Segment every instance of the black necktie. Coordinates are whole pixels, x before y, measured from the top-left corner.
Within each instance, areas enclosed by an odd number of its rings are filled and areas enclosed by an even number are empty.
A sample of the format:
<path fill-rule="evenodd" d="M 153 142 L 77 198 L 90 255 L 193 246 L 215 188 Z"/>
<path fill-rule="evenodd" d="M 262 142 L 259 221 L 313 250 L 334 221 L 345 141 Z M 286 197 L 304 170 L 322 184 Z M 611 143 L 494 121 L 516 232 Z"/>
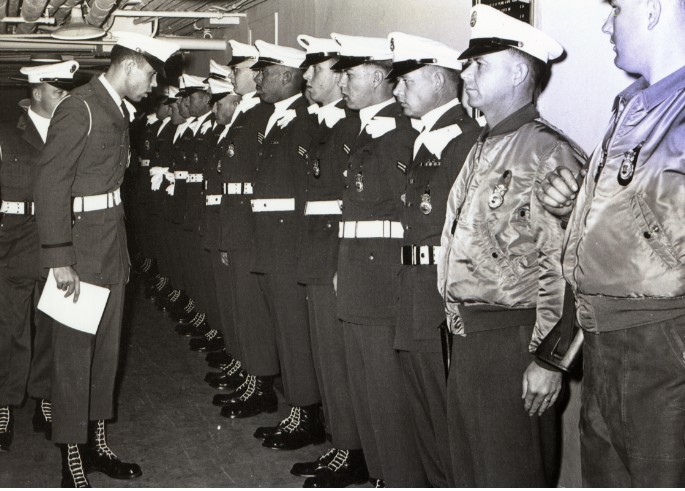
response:
<path fill-rule="evenodd" d="M 128 122 L 129 121 L 130 115 L 125 103 L 124 103 L 123 99 L 120 106 L 121 108 L 126 122 Z"/>

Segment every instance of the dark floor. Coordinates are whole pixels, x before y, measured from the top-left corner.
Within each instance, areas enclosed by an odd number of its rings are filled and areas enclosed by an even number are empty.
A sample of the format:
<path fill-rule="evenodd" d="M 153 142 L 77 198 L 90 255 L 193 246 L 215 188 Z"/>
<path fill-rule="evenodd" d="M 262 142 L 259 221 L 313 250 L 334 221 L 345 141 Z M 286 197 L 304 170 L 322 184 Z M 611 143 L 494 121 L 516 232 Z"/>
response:
<path fill-rule="evenodd" d="M 219 409 L 210 403 L 216 391 L 202 381 L 208 369 L 202 354 L 190 351 L 187 346 L 188 340 L 177 335 L 173 329 L 174 323 L 143 298 L 134 279 L 130 288 L 122 351 L 120 392 L 118 398 L 118 420 L 109 426 L 109 445 L 122 460 L 139 462 L 143 470 L 143 477 L 130 481 L 117 481 L 96 473 L 88 476 L 95 487 L 300 487 L 304 479 L 290 474 L 289 470 L 293 462 L 315 459 L 327 449 L 327 445 L 309 446 L 300 450 L 287 452 L 264 448 L 251 434 L 258 425 L 275 424 L 288 413 L 288 409 L 279 393 L 279 414 L 264 415 L 242 420 L 230 420 L 219 416 Z M 60 456 L 58 448 L 31 430 L 33 401 L 29 400 L 15 412 L 15 436 L 10 453 L 0 453 L 0 487 L 57 487 L 60 479 Z"/>

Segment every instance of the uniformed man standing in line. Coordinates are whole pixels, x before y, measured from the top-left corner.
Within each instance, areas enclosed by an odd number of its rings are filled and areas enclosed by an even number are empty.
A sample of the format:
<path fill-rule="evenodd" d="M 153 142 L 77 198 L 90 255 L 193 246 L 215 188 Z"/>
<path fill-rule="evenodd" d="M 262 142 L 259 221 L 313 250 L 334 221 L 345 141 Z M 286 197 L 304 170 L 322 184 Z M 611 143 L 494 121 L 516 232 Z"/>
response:
<path fill-rule="evenodd" d="M 576 183 L 576 169 L 560 167 L 548 175 L 538 191 L 538 195 L 550 212 L 567 216 L 575 204 L 567 230 L 563 267 L 564 275 L 576 295 L 576 321 L 584 331 L 581 425 L 582 485 L 590 487 L 685 487 L 685 265 L 685 67 L 685 3 L 677 0 L 661 0 L 646 2 L 615 0 L 603 28 L 614 46 L 616 67 L 641 77 L 617 96 L 608 131 L 585 167 L 583 185 Z"/>
<path fill-rule="evenodd" d="M 261 146 L 258 141 L 274 109 L 273 104 L 263 103 L 256 94 L 253 67 L 258 58 L 258 50 L 253 46 L 230 40 L 232 57 L 228 64 L 235 72 L 235 90 L 242 98 L 231 119 L 229 131 L 225 138 L 225 149 L 221 157 L 222 197 L 220 210 L 221 232 L 219 248 L 222 254 L 222 261 L 227 264 L 229 281 L 228 296 L 229 307 L 233 315 L 239 347 L 234 354 L 239 357 L 240 366 L 247 374 L 243 383 L 234 391 L 214 395 L 213 404 L 222 406 L 221 415 L 230 418 L 242 418 L 254 416 L 273 407 L 276 397 L 273 387 L 273 377 L 279 373 L 279 363 L 276 345 L 275 333 L 271 326 L 266 302 L 259 288 L 257 275 L 251 273 L 255 255 L 254 238 L 254 219 L 251 206 L 256 169 L 256 160 Z M 232 356 L 224 352 L 223 359 L 209 360 L 211 366 L 230 371 L 236 364 Z"/>
<path fill-rule="evenodd" d="M 62 446 L 62 486 L 87 487 L 86 471 L 99 471 L 117 479 L 130 479 L 142 475 L 139 465 L 123 463 L 108 446 L 104 421 L 114 417 L 114 388 L 117 370 L 125 285 L 130 272 L 120 188 L 129 157 L 128 127 L 130 110 L 123 98 L 139 101 L 156 85 L 156 73 L 164 74 L 164 62 L 178 49 L 178 45 L 126 32 L 120 35 L 111 53 L 111 64 L 106 73 L 75 90 L 55 110 L 45 146 L 38 161 L 35 189 L 36 212 L 41 248 L 41 266 L 51 269 L 58 287 L 78 301 L 81 280 L 108 288 L 110 292 L 96 335 L 91 335 L 54 322 L 53 351 L 53 441 Z"/>
<path fill-rule="evenodd" d="M 17 123 L 11 127 L 5 127 L 0 134 L 0 196 L 2 203 L 0 210 L 0 312 L 0 381 L 0 451 L 9 451 L 13 436 L 13 422 L 12 407 L 22 404 L 28 386 L 29 395 L 37 400 L 34 428 L 49 433 L 51 422 L 50 388 L 51 340 L 51 319 L 33 308 L 42 288 L 41 271 L 39 265 L 39 250 L 38 231 L 35 218 L 33 185 L 36 171 L 35 165 L 46 139 L 51 117 L 55 108 L 72 87 L 74 74 L 79 66 L 75 60 L 42 66 L 21 68 L 20 72 L 27 76 L 30 95 L 28 107 L 22 109 Z M 32 318 L 35 319 L 35 341 L 31 344 Z"/>
<path fill-rule="evenodd" d="M 402 381 L 402 373 L 399 358 L 393 347 L 397 317 L 397 302 L 399 294 L 399 265 L 397 260 L 403 235 L 401 197 L 405 187 L 405 170 L 411 162 L 413 142 L 417 134 L 393 97 L 394 81 L 386 78 L 392 67 L 392 53 L 388 39 L 331 34 L 340 45 L 340 59 L 332 68 L 345 70 L 340 81 L 343 96 L 348 108 L 359 111 L 361 131 L 349 152 L 343 194 L 343 206 L 339 232 L 340 242 L 337 276 L 337 311 L 342 322 L 352 405 L 369 473 L 379 485 L 386 481 L 390 486 L 415 487 L 427 484 L 417 453 L 410 412 Z"/>
<path fill-rule="evenodd" d="M 304 51 L 275 45 L 259 40 L 254 43 L 259 51 L 259 58 L 253 69 L 258 70 L 255 78 L 257 93 L 262 101 L 275 106 L 258 143 L 260 147 L 257 159 L 252 206 L 255 228 L 255 260 L 252 271 L 258 275 L 259 284 L 267 302 L 272 327 L 275 333 L 286 401 L 291 405 L 289 424 L 280 430 L 264 435 L 263 446 L 287 450 L 325 441 L 325 434 L 318 407 L 320 398 L 310 344 L 305 287 L 297 283 L 298 239 L 303 219 L 304 191 L 306 180 L 306 154 L 317 127 L 307 112 L 307 103 L 302 94 L 303 81 L 300 66 L 305 57 Z M 271 412 L 277 408 L 275 399 L 271 408 Z"/>
<path fill-rule="evenodd" d="M 359 119 L 357 113 L 345 109 L 339 82 L 343 73 L 330 69 L 338 60 L 340 46 L 332 39 L 300 35 L 297 42 L 308 51 L 302 66 L 305 70 L 306 92 L 317 105 L 310 109 L 319 125 L 318 132 L 308 150 L 307 186 L 298 267 L 298 281 L 306 285 L 311 342 L 326 424 L 333 447 L 315 461 L 295 464 L 290 473 L 307 477 L 303 487 L 341 487 L 367 482 L 368 474 L 354 417 L 349 389 L 342 326 L 338 318 L 333 278 L 336 271 L 339 245 L 338 224 L 341 213 L 343 178 L 348 156 L 344 149 L 351 147 L 359 132 Z"/>
<path fill-rule="evenodd" d="M 549 62 L 563 54 L 563 48 L 547 34 L 488 6 L 478 5 L 472 9 L 470 45 L 460 58 L 470 60 L 461 75 L 469 105 L 483 111 L 487 124 L 468 157 L 449 196 L 438 264 L 438 288 L 444 299 L 448 324 L 453 335 L 452 364 L 449 376 L 447 407 L 454 485 L 472 487 L 520 486 L 537 487 L 555 486 L 558 475 L 559 420 L 555 403 L 562 387 L 562 374 L 535 360 L 532 354 L 561 317 L 565 289 L 560 262 L 563 233 L 560 221 L 545 211 L 533 192 L 546 173 L 562 164 L 578 169 L 585 155 L 568 138 L 541 118 L 535 106 Z"/>
<path fill-rule="evenodd" d="M 402 222 L 405 229 L 400 258 L 403 266 L 400 273 L 401 287 L 394 347 L 398 350 L 404 376 L 404 381 L 414 420 L 420 457 L 430 483 L 434 488 L 451 486 L 448 433 L 447 428 L 445 369 L 443 363 L 439 326 L 445 318 L 443 302 L 434 286 L 437 281 L 437 258 L 449 191 L 480 131 L 478 124 L 467 115 L 458 98 L 460 83 L 460 68 L 459 53 L 443 44 L 428 39 L 401 33 L 390 33 L 389 38 L 393 52 L 393 69 L 389 77 L 399 77 L 394 93 L 406 116 L 414 118 L 420 133 L 413 145 L 413 160 L 406 170 L 407 177 Z"/>

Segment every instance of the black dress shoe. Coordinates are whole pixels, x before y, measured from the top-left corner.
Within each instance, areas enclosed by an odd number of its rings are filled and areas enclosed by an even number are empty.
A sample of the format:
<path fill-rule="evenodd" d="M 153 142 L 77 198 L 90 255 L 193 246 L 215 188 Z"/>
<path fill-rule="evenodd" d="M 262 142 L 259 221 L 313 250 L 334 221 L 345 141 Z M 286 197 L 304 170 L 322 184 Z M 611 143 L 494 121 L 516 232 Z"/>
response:
<path fill-rule="evenodd" d="M 223 337 L 216 329 L 212 329 L 200 338 L 190 339 L 189 346 L 192 351 L 202 352 L 217 351 L 225 348 Z"/>
<path fill-rule="evenodd" d="M 0 409 L 0 452 L 9 452 L 13 437 L 13 416 L 11 408 L 8 406 L 2 406 Z"/>
<path fill-rule="evenodd" d="M 290 412 L 287 417 L 282 420 L 275 426 L 261 426 L 256 429 L 253 436 L 258 439 L 263 440 L 270 436 L 278 434 L 285 428 L 289 425 L 297 410 L 296 407 L 291 407 Z"/>
<path fill-rule="evenodd" d="M 238 398 L 236 402 L 223 407 L 220 414 L 225 417 L 233 419 L 251 417 L 263 412 L 272 413 L 278 410 L 278 400 L 272 386 L 273 381 L 273 377 L 257 377 L 250 374 L 246 380 L 247 388 Z"/>
<path fill-rule="evenodd" d="M 229 369 L 224 372 L 222 376 L 216 378 L 209 382 L 210 386 L 217 389 L 233 391 L 239 387 L 244 382 L 247 375 L 245 371 L 242 370 L 240 362 L 236 361 Z"/>
<path fill-rule="evenodd" d="M 200 337 L 206 335 L 211 329 L 206 321 L 206 315 L 203 313 L 196 313 L 190 323 L 186 324 L 178 324 L 175 326 L 175 330 L 179 335 L 189 337 L 189 336 L 196 337 Z"/>
<path fill-rule="evenodd" d="M 293 464 L 290 473 L 297 476 L 304 477 L 313 477 L 331 461 L 337 455 L 337 449 L 331 447 L 327 452 L 320 456 L 317 460 L 308 462 L 300 462 Z"/>
<path fill-rule="evenodd" d="M 290 423 L 279 432 L 266 437 L 262 444 L 264 447 L 283 450 L 295 450 L 311 444 L 320 444 L 325 442 L 325 429 L 319 417 L 318 404 L 301 407 L 297 406 L 293 407 Z"/>
<path fill-rule="evenodd" d="M 93 471 L 101 472 L 112 478 L 125 480 L 139 477 L 142 475 L 142 471 L 138 464 L 132 463 L 123 463 L 107 445 L 104 421 L 100 420 L 95 424 L 94 433 L 92 439 L 95 443 L 83 447 L 81 453 L 84 468 L 86 472 Z"/>
<path fill-rule="evenodd" d="M 357 485 L 362 484 L 367 482 L 369 478 L 368 471 L 364 458 L 363 452 L 360 448 L 355 450 L 338 450 L 333 459 L 328 462 L 324 468 L 317 472 L 315 476 L 307 478 L 302 486 L 308 488 L 312 487 L 321 488 L 342 488 L 353 484 Z"/>
<path fill-rule="evenodd" d="M 204 360 L 210 364 L 223 364 L 227 365 L 233 360 L 233 356 L 224 349 L 224 350 L 208 353 Z"/>
<path fill-rule="evenodd" d="M 248 389 L 250 385 L 250 377 L 251 376 L 247 375 L 245 381 L 239 387 L 234 390 L 215 395 L 212 402 L 214 405 L 222 407 L 230 405 L 237 404 L 240 398 Z"/>
<path fill-rule="evenodd" d="M 44 433 L 46 440 L 51 440 L 52 432 L 51 402 L 45 399 L 38 399 L 36 402 L 36 406 L 32 420 L 33 430 L 37 433 Z"/>
<path fill-rule="evenodd" d="M 369 482 L 373 488 L 386 488 L 384 479 L 373 478 L 369 478 Z"/>
<path fill-rule="evenodd" d="M 79 446 L 75 444 L 60 445 L 62 457 L 62 477 L 60 487 L 65 488 L 91 488 L 90 484 L 85 474 L 85 472 Z"/>

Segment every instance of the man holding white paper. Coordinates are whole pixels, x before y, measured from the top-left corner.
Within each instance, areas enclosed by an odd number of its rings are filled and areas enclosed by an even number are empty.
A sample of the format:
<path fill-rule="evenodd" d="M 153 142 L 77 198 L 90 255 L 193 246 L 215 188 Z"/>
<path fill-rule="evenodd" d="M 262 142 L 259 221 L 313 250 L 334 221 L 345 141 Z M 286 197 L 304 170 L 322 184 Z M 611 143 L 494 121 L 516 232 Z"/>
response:
<path fill-rule="evenodd" d="M 35 191 L 36 211 L 41 247 L 41 266 L 52 269 L 57 287 L 78 303 L 82 281 L 109 288 L 110 294 L 95 335 L 81 332 L 56 321 L 53 338 L 53 441 L 62 447 L 62 487 L 89 487 L 86 471 L 99 471 L 118 479 L 130 479 L 142 475 L 139 465 L 122 463 L 106 444 L 105 421 L 114 417 L 114 387 L 117 369 L 125 286 L 128 279 L 129 264 L 120 189 L 129 160 L 129 119 L 135 108 L 123 97 L 139 102 L 156 84 L 156 73 L 164 74 L 164 63 L 179 47 L 173 44 L 133 33 L 119 33 L 107 72 L 75 90 L 56 108 L 50 127 L 46 144 L 38 161 Z"/>

